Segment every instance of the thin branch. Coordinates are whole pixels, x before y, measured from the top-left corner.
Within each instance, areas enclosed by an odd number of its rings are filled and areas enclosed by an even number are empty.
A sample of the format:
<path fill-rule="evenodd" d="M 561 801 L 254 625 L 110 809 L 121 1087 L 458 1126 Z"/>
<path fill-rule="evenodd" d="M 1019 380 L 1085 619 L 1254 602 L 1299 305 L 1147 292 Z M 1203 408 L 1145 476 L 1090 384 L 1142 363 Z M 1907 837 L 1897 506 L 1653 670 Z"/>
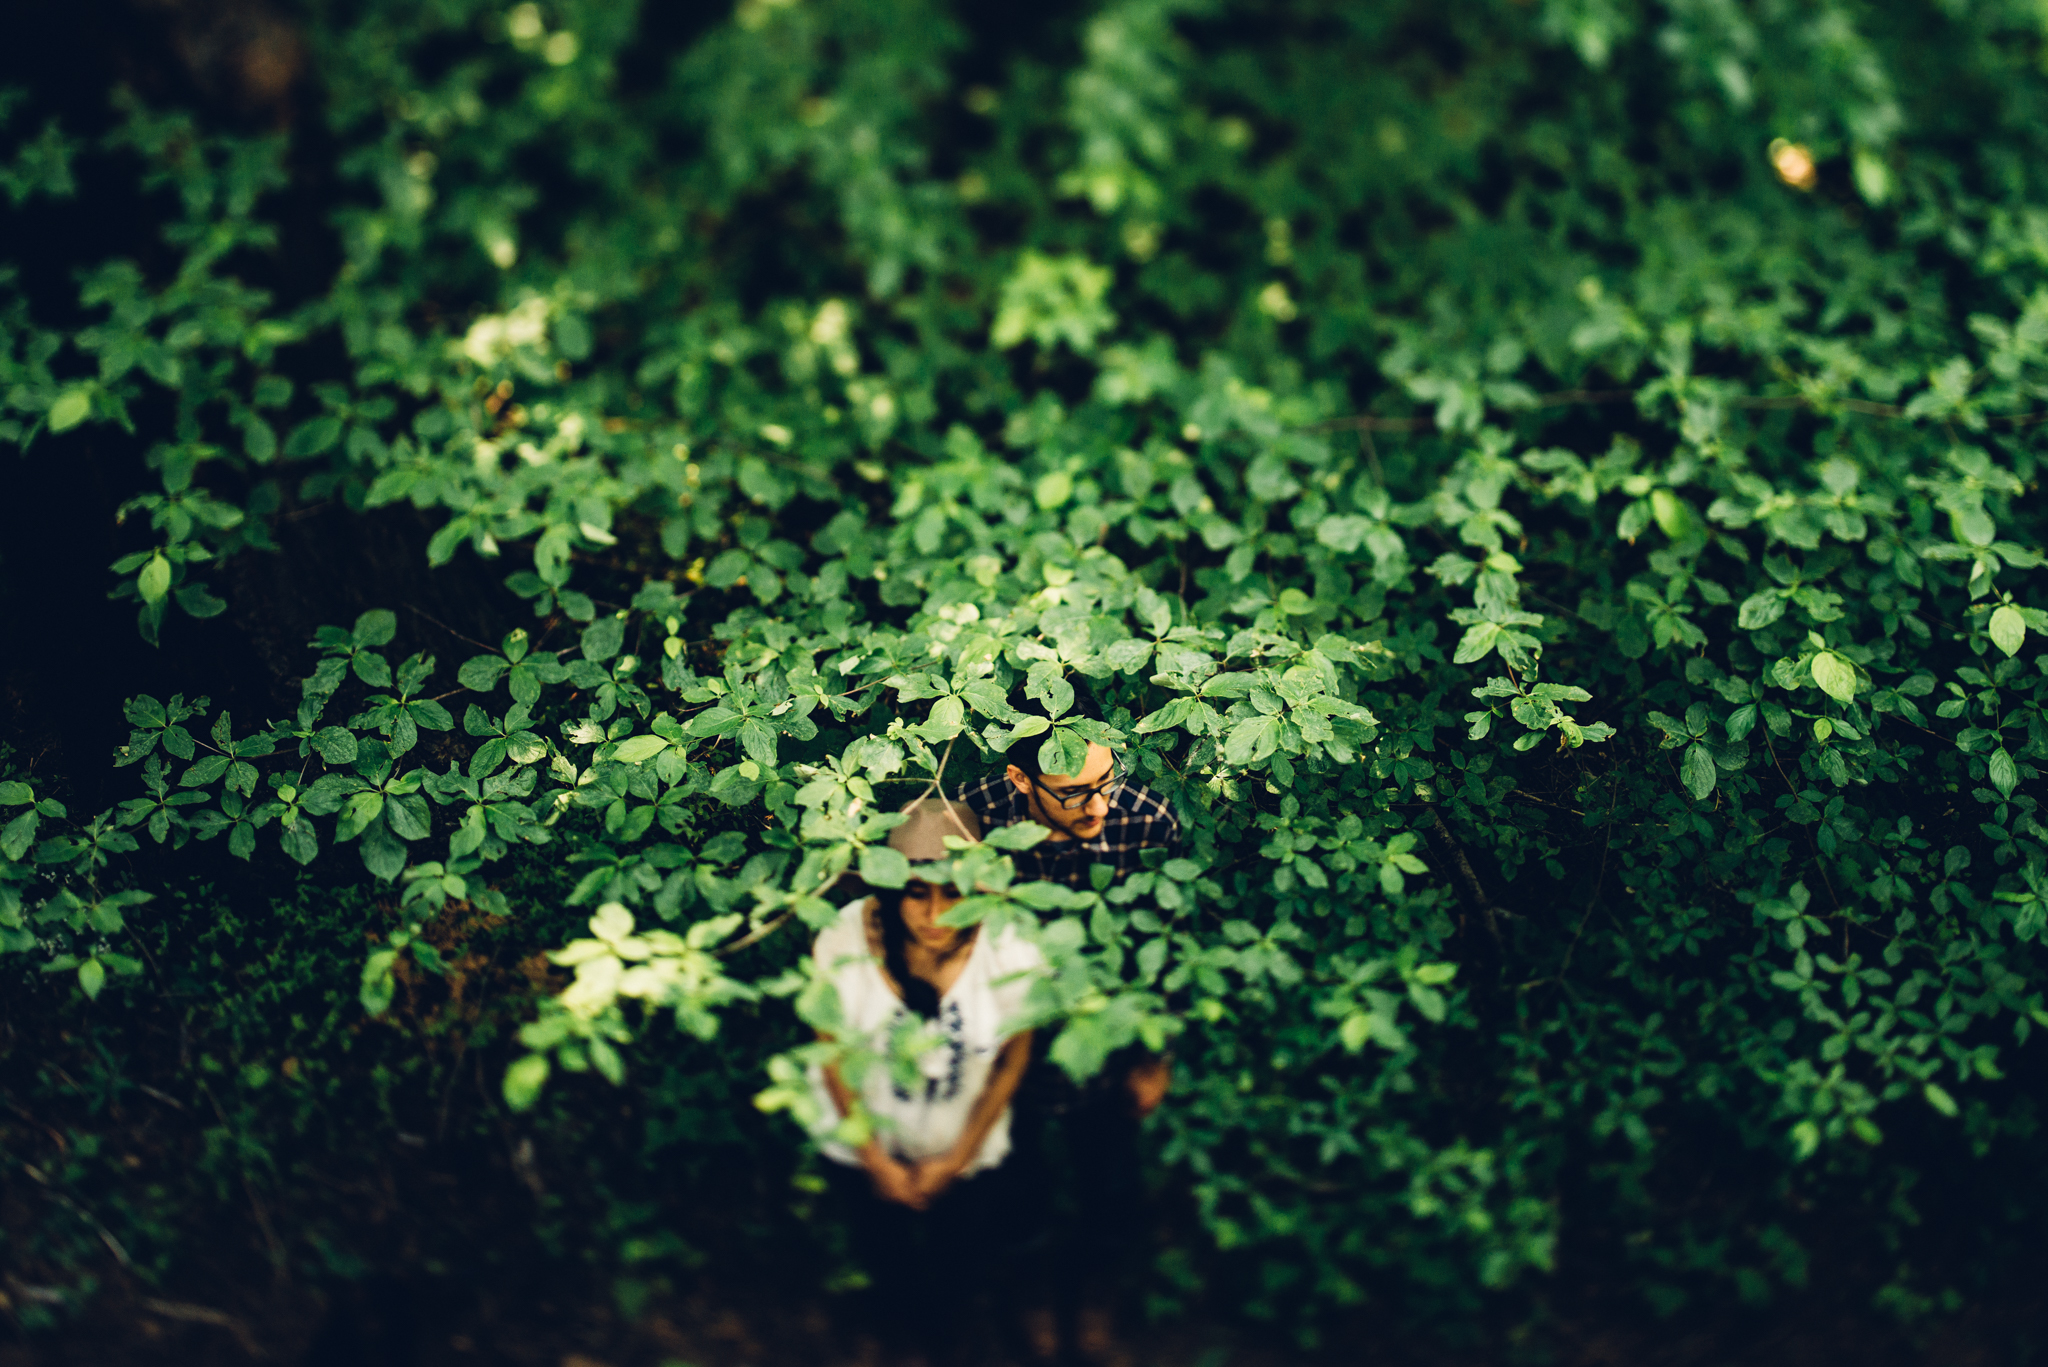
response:
<path fill-rule="evenodd" d="M 1556 974 L 1557 979 L 1562 983 L 1577 945 L 1582 938 L 1587 924 L 1598 905 L 1601 892 L 1604 887 L 1604 876 L 1614 823 L 1613 819 L 1613 796 L 1620 777 L 1617 772 L 1608 792 L 1608 819 L 1603 834 L 1603 845 L 1593 889 L 1581 918 Z"/>
<path fill-rule="evenodd" d="M 793 910 L 786 910 L 743 938 L 713 952 L 715 957 L 724 958 L 734 954 L 768 937 L 789 920 L 793 914 Z"/>
<path fill-rule="evenodd" d="M 1361 448 L 1366 458 L 1368 467 L 1375 485 L 1384 490 L 1386 483 L 1384 473 L 1370 429 L 1361 427 L 1358 431 Z"/>
<path fill-rule="evenodd" d="M 128 1253 L 116 1237 L 78 1201 L 56 1188 L 42 1172 L 32 1164 L 22 1163 L 22 1170 L 54 1199 L 69 1209 L 93 1227 L 101 1240 L 124 1269 L 132 1273 L 136 1271 Z"/>
<path fill-rule="evenodd" d="M 958 829 L 962 838 L 971 842 L 978 842 L 978 837 L 968 829 L 955 808 L 955 804 L 945 796 L 942 784 L 943 775 L 950 760 L 950 756 L 959 737 L 957 732 L 948 742 L 930 786 L 916 801 L 921 802 L 933 791 L 937 791 L 945 814 Z"/>
<path fill-rule="evenodd" d="M 1442 818 L 1439 808 L 1433 802 L 1427 804 L 1434 830 L 1447 848 L 1455 869 L 1477 909 L 1483 917 L 1488 931 L 1497 949 L 1505 951 L 1498 926 L 1497 909 L 1492 898 L 1488 896 L 1462 845 L 1450 831 Z"/>
<path fill-rule="evenodd" d="M 43 1121 L 10 1099 L 5 1102 L 9 1109 L 32 1125 L 46 1132 L 55 1143 L 60 1154 L 69 1154 L 69 1145 L 67 1139 L 57 1128 Z"/>
<path fill-rule="evenodd" d="M 191 1303 L 149 1298 L 142 1302 L 145 1309 L 164 1318 L 186 1322 L 207 1324 L 226 1329 L 233 1335 L 245 1353 L 252 1358 L 260 1359 L 265 1356 L 260 1344 L 248 1327 L 240 1318 L 213 1308 Z"/>
<path fill-rule="evenodd" d="M 464 642 L 495 653 L 499 648 L 467 636 L 437 619 L 415 605 L 407 604 L 408 609 Z"/>

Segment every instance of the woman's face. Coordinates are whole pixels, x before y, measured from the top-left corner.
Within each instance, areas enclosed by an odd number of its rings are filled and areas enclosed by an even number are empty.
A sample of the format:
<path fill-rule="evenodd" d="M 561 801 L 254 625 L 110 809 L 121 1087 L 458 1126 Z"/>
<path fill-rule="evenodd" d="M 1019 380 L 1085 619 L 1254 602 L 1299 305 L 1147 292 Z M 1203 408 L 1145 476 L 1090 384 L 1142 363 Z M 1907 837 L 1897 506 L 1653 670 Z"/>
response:
<path fill-rule="evenodd" d="M 952 947 L 963 933 L 962 929 L 937 925 L 938 919 L 964 899 L 949 885 L 938 885 L 913 877 L 905 885 L 900 905 L 903 922 L 911 937 L 927 949 L 944 950 Z"/>

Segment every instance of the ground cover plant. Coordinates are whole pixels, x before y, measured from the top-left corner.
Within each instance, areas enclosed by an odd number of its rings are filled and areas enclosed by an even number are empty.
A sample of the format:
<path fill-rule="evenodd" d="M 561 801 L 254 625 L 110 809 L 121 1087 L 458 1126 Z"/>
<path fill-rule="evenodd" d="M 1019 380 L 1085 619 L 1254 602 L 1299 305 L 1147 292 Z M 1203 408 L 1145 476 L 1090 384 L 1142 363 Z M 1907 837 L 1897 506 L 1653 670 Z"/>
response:
<path fill-rule="evenodd" d="M 37 1330 L 76 1316 L 107 1279 L 175 1280 L 196 1245 L 172 1188 L 143 1188 L 93 1135 L 127 1089 L 215 1119 L 178 1138 L 281 1276 L 339 1279 L 458 1252 L 385 1245 L 300 1192 L 304 1171 L 384 1171 L 327 1128 L 366 1122 L 400 1146 L 498 1140 L 551 1258 L 598 1270 L 628 1317 L 720 1260 L 808 1239 L 807 1286 L 845 1275 L 801 1129 L 811 1026 L 833 1018 L 804 954 L 850 877 L 900 886 L 887 814 L 927 786 L 976 778 L 1028 740 L 1056 773 L 1101 739 L 1182 815 L 1183 855 L 1087 892 L 1014 879 L 1012 831 L 979 856 L 968 914 L 1034 935 L 1055 967 L 1035 999 L 1057 1067 L 1084 1078 L 1130 1043 L 1174 1053 L 1175 1090 L 1146 1133 L 1160 1223 L 1133 1285 L 1153 1314 L 1225 1305 L 1301 1347 L 1391 1321 L 1553 1345 L 1575 1266 L 1655 1315 L 1799 1301 L 1821 1279 L 1862 1312 L 1924 1327 L 2025 1281 L 2042 1197 L 2037 1117 L 2048 895 L 2039 434 L 2048 409 L 2048 53 L 2038 6 L 2000 3 L 1284 5 L 1121 0 L 1002 19 L 942 5 L 760 0 L 690 18 L 648 5 L 360 2 L 251 11 L 241 74 L 64 91 L 26 68 L 0 98 L 10 247 L 0 269 L 0 456 L 20 472 L 91 468 L 116 546 L 83 572 L 177 668 L 98 680 L 113 774 L 81 743 L 54 773 L 14 737 L 0 788 L 0 972 L 8 975 L 10 1315 Z M 278 603 L 390 526 L 418 532 L 401 557 Z M 36 622 L 45 565 L 1 547 L 11 622 Z M 227 624 L 261 646 L 264 679 L 207 663 Z M 37 1050 L 96 1049 L 98 1083 Z"/>

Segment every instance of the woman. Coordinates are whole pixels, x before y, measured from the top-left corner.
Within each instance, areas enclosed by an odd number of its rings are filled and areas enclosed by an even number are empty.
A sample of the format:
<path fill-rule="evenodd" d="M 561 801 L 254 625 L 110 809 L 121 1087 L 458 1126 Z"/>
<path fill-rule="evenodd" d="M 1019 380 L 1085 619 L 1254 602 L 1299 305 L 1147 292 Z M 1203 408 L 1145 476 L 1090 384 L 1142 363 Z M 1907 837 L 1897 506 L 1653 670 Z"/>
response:
<path fill-rule="evenodd" d="M 913 865 L 905 886 L 850 903 L 814 943 L 814 958 L 838 992 L 846 1032 L 885 1056 L 899 1031 L 930 1030 L 941 1040 L 919 1059 L 919 1078 L 906 1087 L 885 1062 L 871 1062 L 860 1082 L 860 1101 L 873 1133 L 858 1150 L 821 1134 L 821 1149 L 839 1165 L 852 1207 L 858 1250 L 873 1279 L 878 1330 L 894 1338 L 916 1328 L 945 1339 L 951 1317 L 972 1290 L 971 1272 L 992 1272 L 1009 1236 L 1029 1223 L 1016 1217 L 1013 1184 L 997 1171 L 1010 1150 L 1010 1103 L 1030 1057 L 1030 1031 L 1012 1029 L 1043 960 L 1036 948 L 1009 930 L 995 935 L 939 924 L 964 894 L 950 883 L 946 835 L 979 841 L 979 821 L 965 805 L 928 797 L 908 805 L 909 820 L 891 832 L 888 843 Z M 833 1122 L 854 1113 L 854 1093 L 836 1067 L 826 1067 L 815 1078 L 832 1102 L 826 1113 Z"/>

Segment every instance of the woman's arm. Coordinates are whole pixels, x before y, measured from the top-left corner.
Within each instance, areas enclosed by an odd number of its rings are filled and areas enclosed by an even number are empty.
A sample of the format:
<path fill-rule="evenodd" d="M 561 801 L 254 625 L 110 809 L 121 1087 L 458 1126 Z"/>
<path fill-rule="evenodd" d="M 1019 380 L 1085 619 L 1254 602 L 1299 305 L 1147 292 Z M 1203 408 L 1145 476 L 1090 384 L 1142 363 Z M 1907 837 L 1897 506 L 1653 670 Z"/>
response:
<path fill-rule="evenodd" d="M 945 1154 L 916 1163 L 913 1175 L 916 1185 L 927 1201 L 939 1194 L 973 1162 L 992 1128 L 1010 1105 L 1029 1061 L 1031 1033 L 1028 1029 L 1011 1037 L 1003 1046 L 982 1091 L 972 1107 L 961 1136 Z"/>
<path fill-rule="evenodd" d="M 856 1151 L 879 1197 L 921 1210 L 928 1204 L 929 1196 L 920 1189 L 911 1167 L 887 1153 L 876 1138 L 872 1137 Z M 853 1094 L 843 1080 L 835 1064 L 826 1064 L 822 1070 L 826 1088 L 842 1118 L 852 1116 L 854 1109 Z M 831 1037 L 819 1031 L 819 1039 L 830 1042 Z"/>

